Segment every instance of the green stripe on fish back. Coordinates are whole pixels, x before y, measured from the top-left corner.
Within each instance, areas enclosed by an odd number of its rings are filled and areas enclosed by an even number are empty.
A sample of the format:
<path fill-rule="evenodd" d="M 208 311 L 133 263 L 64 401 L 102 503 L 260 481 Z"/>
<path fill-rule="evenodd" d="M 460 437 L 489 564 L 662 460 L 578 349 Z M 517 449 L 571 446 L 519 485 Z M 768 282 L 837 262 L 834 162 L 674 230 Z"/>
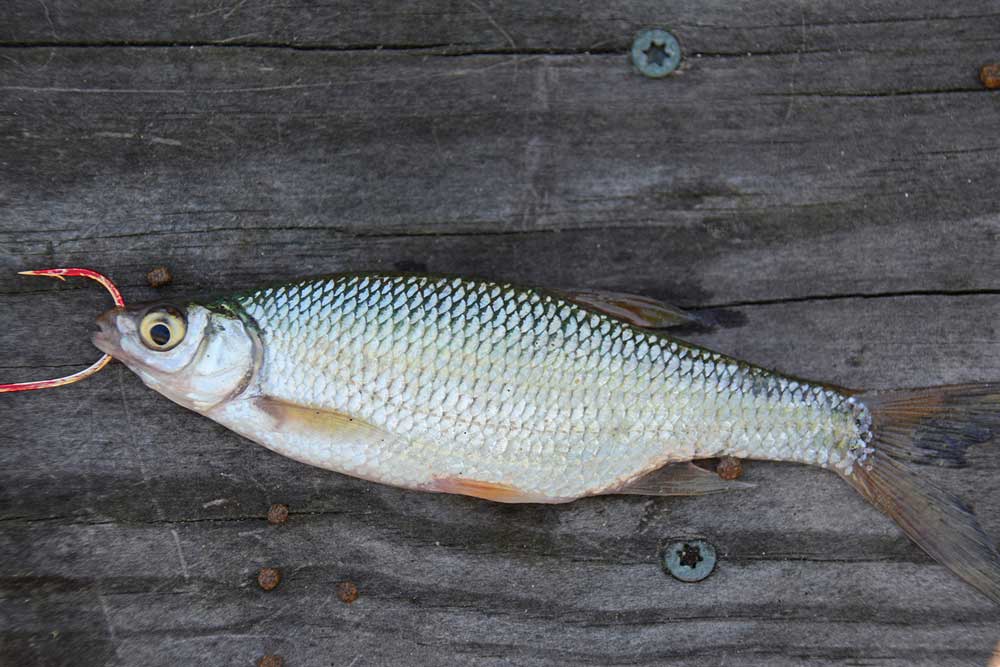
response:
<path fill-rule="evenodd" d="M 641 329 L 541 290 L 459 278 L 386 274 L 346 274 L 259 289 L 235 298 L 259 328 L 265 343 L 267 390 L 300 404 L 340 409 L 418 443 L 431 438 L 464 450 L 474 463 L 507 477 L 543 483 L 523 469 L 560 456 L 568 463 L 549 472 L 573 476 L 572 465 L 596 461 L 607 469 L 603 480 L 597 470 L 566 486 L 567 492 L 586 484 L 591 492 L 633 473 L 636 466 L 722 454 L 817 464 L 847 470 L 865 449 L 861 409 L 837 389 L 785 377 L 652 331 Z M 430 451 L 420 461 L 427 465 L 446 464 Z M 416 456 L 406 452 L 388 452 L 389 457 Z"/>

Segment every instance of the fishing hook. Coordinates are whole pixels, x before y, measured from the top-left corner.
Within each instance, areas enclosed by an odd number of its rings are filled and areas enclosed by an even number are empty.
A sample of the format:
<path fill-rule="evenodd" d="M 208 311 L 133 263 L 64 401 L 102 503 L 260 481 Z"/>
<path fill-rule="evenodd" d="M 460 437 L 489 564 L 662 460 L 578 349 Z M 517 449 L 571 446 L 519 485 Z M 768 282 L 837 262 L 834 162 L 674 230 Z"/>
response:
<path fill-rule="evenodd" d="M 111 361 L 112 357 L 105 353 L 99 360 L 86 369 L 64 377 L 47 380 L 7 384 L 0 384 L 0 393 L 4 393 L 42 389 L 60 386 L 74 383 L 84 379 L 98 372 Z M 75 277 L 85 277 L 96 281 L 105 287 L 111 295 L 117 308 L 125 308 L 125 302 L 119 290 L 111 280 L 105 276 L 92 270 L 81 268 L 58 268 L 18 272 L 20 275 L 43 276 L 52 276 L 64 281 L 66 276 Z"/>

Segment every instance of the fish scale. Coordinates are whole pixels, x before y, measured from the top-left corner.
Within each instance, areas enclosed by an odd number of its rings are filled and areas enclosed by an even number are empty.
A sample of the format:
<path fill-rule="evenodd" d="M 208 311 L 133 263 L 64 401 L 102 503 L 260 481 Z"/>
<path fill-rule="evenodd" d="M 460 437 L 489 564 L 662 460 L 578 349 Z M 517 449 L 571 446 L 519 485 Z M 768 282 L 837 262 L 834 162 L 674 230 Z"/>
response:
<path fill-rule="evenodd" d="M 260 391 L 271 397 L 316 409 L 348 414 L 394 436 L 346 461 L 303 439 L 303 458 L 329 458 L 325 466 L 400 486 L 421 487 L 441 475 L 459 475 L 549 497 L 573 497 L 610 491 L 639 474 L 670 461 L 724 455 L 819 464 L 848 472 L 865 447 L 856 409 L 845 394 L 824 386 L 796 381 L 610 317 L 544 291 L 463 279 L 373 274 L 343 276 L 262 289 L 235 297 L 230 305 L 250 320 L 261 338 L 264 357 L 258 372 Z"/>

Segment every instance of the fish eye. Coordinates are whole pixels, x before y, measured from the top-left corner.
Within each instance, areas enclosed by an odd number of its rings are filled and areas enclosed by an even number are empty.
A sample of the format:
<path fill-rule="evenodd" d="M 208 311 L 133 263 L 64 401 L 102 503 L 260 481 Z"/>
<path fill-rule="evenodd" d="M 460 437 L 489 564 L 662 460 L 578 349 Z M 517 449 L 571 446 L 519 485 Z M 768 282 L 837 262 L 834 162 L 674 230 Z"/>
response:
<path fill-rule="evenodd" d="M 140 337 L 144 345 L 150 349 L 157 351 L 166 351 L 172 349 L 182 341 L 186 332 L 186 320 L 179 310 L 170 306 L 159 306 L 153 308 L 144 315 L 140 323 L 139 329 Z"/>

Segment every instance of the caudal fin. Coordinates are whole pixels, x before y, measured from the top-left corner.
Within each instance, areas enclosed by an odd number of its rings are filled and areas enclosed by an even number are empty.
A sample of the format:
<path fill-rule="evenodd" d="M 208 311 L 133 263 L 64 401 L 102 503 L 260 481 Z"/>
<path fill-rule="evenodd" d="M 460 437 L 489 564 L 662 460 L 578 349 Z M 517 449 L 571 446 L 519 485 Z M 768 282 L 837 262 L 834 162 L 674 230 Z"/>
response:
<path fill-rule="evenodd" d="M 857 396 L 856 400 L 867 407 L 871 414 L 874 452 L 865 462 L 856 464 L 846 479 L 869 501 L 897 522 L 908 535 L 930 555 L 1000 605 L 1000 556 L 994 543 L 980 525 L 972 509 L 959 498 L 935 485 L 912 469 L 911 463 L 952 466 L 963 465 L 966 447 L 1000 434 L 1000 384 L 946 386 L 925 389 L 870 393 Z"/>

